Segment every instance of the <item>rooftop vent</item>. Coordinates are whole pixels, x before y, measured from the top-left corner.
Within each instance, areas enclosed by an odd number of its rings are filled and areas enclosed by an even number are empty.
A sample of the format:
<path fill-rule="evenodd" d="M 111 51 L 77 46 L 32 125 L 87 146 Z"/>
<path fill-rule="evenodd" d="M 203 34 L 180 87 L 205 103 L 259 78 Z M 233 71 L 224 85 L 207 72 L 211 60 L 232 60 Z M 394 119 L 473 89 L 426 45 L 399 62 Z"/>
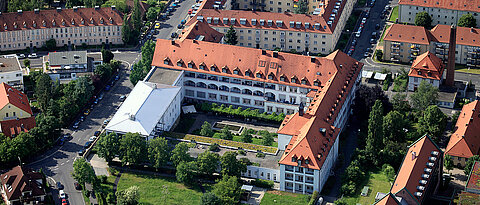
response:
<path fill-rule="evenodd" d="M 171 45 L 175 45 L 175 41 L 173 40 L 171 40 Z"/>
<path fill-rule="evenodd" d="M 262 55 L 266 55 L 267 51 L 266 53 L 266 50 L 262 50 Z"/>
<path fill-rule="evenodd" d="M 428 168 L 425 168 L 424 171 L 426 173 L 431 173 L 432 169 Z"/>
<path fill-rule="evenodd" d="M 129 114 L 129 119 L 133 121 L 135 121 L 135 114 Z"/>
<path fill-rule="evenodd" d="M 74 6 L 73 9 L 74 12 L 78 11 L 78 7 L 76 6 Z"/>
<path fill-rule="evenodd" d="M 67 57 L 66 56 L 62 56 L 63 59 L 67 59 Z"/>
<path fill-rule="evenodd" d="M 425 180 L 419 180 L 419 183 L 423 185 L 426 185 L 427 183 L 427 181 Z"/>
<path fill-rule="evenodd" d="M 430 175 L 426 174 L 422 174 L 422 178 L 424 179 L 428 179 Z"/>
<path fill-rule="evenodd" d="M 321 128 L 319 129 L 320 133 L 322 133 L 324 136 L 326 133 L 326 128 Z"/>
<path fill-rule="evenodd" d="M 437 151 L 432 151 L 431 154 L 433 156 L 438 156 L 439 152 Z"/>
<path fill-rule="evenodd" d="M 34 9 L 34 13 L 37 14 L 39 13 L 39 9 Z"/>
<path fill-rule="evenodd" d="M 429 157 L 429 160 L 432 162 L 434 162 L 438 159 L 435 157 Z"/>
<path fill-rule="evenodd" d="M 414 195 L 418 197 L 421 197 L 422 195 L 422 193 L 420 192 L 415 192 Z"/>
<path fill-rule="evenodd" d="M 62 8 L 61 7 L 57 7 L 56 10 L 57 12 L 61 12 Z"/>
<path fill-rule="evenodd" d="M 116 10 L 116 6 L 114 5 L 112 5 L 111 8 L 112 10 Z"/>
<path fill-rule="evenodd" d="M 17 11 L 18 14 L 22 14 L 24 12 L 21 10 L 17 10 Z"/>
<path fill-rule="evenodd" d="M 98 5 L 94 7 L 96 11 L 97 10 L 100 8 L 100 7 Z"/>
<path fill-rule="evenodd" d="M 417 186 L 416 188 L 418 189 L 416 190 L 423 191 L 425 190 L 425 187 L 423 186 Z"/>
<path fill-rule="evenodd" d="M 427 167 L 431 167 L 430 168 L 434 166 L 434 164 L 430 162 L 428 162 L 426 163 Z"/>
<path fill-rule="evenodd" d="M 311 58 L 311 62 L 314 63 L 316 62 L 316 58 L 312 56 Z"/>

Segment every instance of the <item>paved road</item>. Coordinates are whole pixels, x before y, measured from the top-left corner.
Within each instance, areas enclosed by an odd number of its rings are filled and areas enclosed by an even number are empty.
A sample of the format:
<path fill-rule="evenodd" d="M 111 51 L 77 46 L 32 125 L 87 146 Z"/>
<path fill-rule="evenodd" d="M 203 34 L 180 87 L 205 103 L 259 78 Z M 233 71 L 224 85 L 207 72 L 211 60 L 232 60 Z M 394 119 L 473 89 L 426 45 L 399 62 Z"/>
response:
<path fill-rule="evenodd" d="M 183 0 L 177 7 L 170 16 L 168 16 L 167 20 L 165 20 L 159 21 L 161 25 L 159 32 L 155 37 L 158 39 L 171 39 L 171 33 L 176 32 L 180 33 L 182 29 L 178 29 L 177 26 L 183 19 L 187 19 L 188 11 L 191 7 L 191 6 L 195 4 L 195 0 Z"/>
<path fill-rule="evenodd" d="M 126 68 L 120 71 L 120 78 L 110 91 L 104 93 L 104 98 L 95 106 L 90 115 L 86 117 L 85 121 L 80 124 L 78 130 L 65 129 L 63 132 L 72 133 L 73 139 L 67 142 L 62 147 L 55 147 L 42 156 L 39 157 L 40 159 L 27 165 L 32 168 L 37 169 L 42 168 L 49 179 L 50 183 L 61 182 L 65 187 L 65 192 L 67 193 L 70 204 L 83 204 L 83 198 L 80 191 L 75 190 L 74 185 L 73 187 L 74 180 L 71 175 L 73 162 L 78 156 L 77 152 L 81 150 L 86 141 L 93 135 L 96 130 L 101 130 L 101 126 L 104 120 L 113 116 L 120 103 L 119 100 L 120 95 L 128 95 L 133 87 L 128 78 L 127 66 Z M 139 58 L 140 53 L 136 52 L 127 52 L 117 53 L 115 52 L 115 59 L 120 60 L 128 65 L 131 64 Z M 53 194 L 57 204 L 61 204 L 57 197 L 59 193 L 55 190 Z"/>

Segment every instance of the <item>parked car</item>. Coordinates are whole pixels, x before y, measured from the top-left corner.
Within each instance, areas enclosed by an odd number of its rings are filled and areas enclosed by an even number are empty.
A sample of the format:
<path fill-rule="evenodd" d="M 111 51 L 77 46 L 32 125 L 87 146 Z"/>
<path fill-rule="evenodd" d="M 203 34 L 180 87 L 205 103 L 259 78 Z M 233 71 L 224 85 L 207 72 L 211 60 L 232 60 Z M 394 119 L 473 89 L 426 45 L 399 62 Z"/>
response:
<path fill-rule="evenodd" d="M 116 80 L 114 81 L 118 81 L 119 79 L 119 75 L 116 75 L 114 79 Z"/>
<path fill-rule="evenodd" d="M 193 9 L 189 9 L 188 12 L 189 16 L 191 13 L 192 15 Z M 194 5 L 192 5 L 192 8 L 194 8 Z"/>
<path fill-rule="evenodd" d="M 81 156 L 85 153 L 85 149 L 81 149 L 83 150 L 80 150 L 77 152 L 79 156 Z"/>
<path fill-rule="evenodd" d="M 58 145 L 61 146 L 64 144 L 65 140 L 64 138 L 60 138 L 58 141 Z"/>
<path fill-rule="evenodd" d="M 119 100 L 122 101 L 123 101 L 127 98 L 125 97 L 127 96 L 124 95 L 120 96 Z"/>
<path fill-rule="evenodd" d="M 171 38 L 175 38 L 179 35 L 178 34 L 174 32 L 174 33 L 171 34 Z"/>
<path fill-rule="evenodd" d="M 372 39 L 374 38 L 370 39 L 370 44 L 375 44 L 376 40 L 377 39 Z"/>
<path fill-rule="evenodd" d="M 355 36 L 358 38 L 361 36 L 361 32 L 359 32 L 361 31 L 357 32 Z"/>
<path fill-rule="evenodd" d="M 90 142 L 96 141 L 94 140 L 98 137 L 96 136 L 91 136 L 89 139 Z"/>
<path fill-rule="evenodd" d="M 186 21 L 185 19 L 181 20 L 180 24 L 181 23 L 183 26 L 186 22 Z"/>
<path fill-rule="evenodd" d="M 25 55 L 23 54 L 17 54 L 17 57 L 20 59 L 24 59 L 25 57 Z"/>
<path fill-rule="evenodd" d="M 105 87 L 105 91 L 109 91 L 111 88 L 111 86 L 110 85 L 106 85 Z"/>
<path fill-rule="evenodd" d="M 369 12 L 368 10 L 365 14 L 365 18 L 369 18 Z"/>
<path fill-rule="evenodd" d="M 95 131 L 94 136 L 97 136 L 98 137 L 101 132 L 99 131 Z"/>
<path fill-rule="evenodd" d="M 85 149 L 89 148 L 92 142 L 91 141 L 87 141 L 84 145 L 84 147 Z"/>
<path fill-rule="evenodd" d="M 66 199 L 62 199 L 62 205 L 68 205 L 68 201 Z"/>
<path fill-rule="evenodd" d="M 105 120 L 104 121 L 102 127 L 102 128 L 106 127 L 109 122 L 109 120 L 107 119 Z"/>
<path fill-rule="evenodd" d="M 93 104 L 96 104 L 94 105 L 98 104 L 99 100 L 98 98 L 94 100 Z"/>
<path fill-rule="evenodd" d="M 378 30 L 380 29 L 380 25 L 378 24 L 376 24 L 375 29 Z"/>
<path fill-rule="evenodd" d="M 369 57 L 370 55 L 370 53 L 369 52 L 365 52 L 364 55 L 364 57 Z"/>
<path fill-rule="evenodd" d="M 86 109 L 83 114 L 86 116 L 90 114 L 91 110 L 90 112 L 90 109 Z M 83 117 L 83 116 L 82 115 L 82 117 Z"/>
<path fill-rule="evenodd" d="M 59 190 L 59 196 L 61 199 L 65 199 L 66 198 L 66 194 L 65 194 L 64 190 Z"/>
<path fill-rule="evenodd" d="M 351 44 L 353 46 L 355 46 L 357 42 L 357 41 L 358 40 L 354 39 Z"/>
<path fill-rule="evenodd" d="M 78 182 L 74 182 L 74 185 L 75 189 L 80 190 L 82 189 L 82 187 Z"/>
<path fill-rule="evenodd" d="M 351 56 L 353 52 L 350 50 L 347 52 L 347 55 Z"/>
<path fill-rule="evenodd" d="M 177 27 L 178 29 L 182 29 L 183 27 L 183 25 L 182 24 L 178 24 Z"/>
<path fill-rule="evenodd" d="M 71 134 L 69 133 L 67 133 L 63 135 L 63 137 L 65 140 L 69 140 L 73 138 Z"/>
<path fill-rule="evenodd" d="M 36 53 L 31 53 L 33 54 L 29 54 L 28 57 L 29 58 L 37 58 L 38 57 Z"/>
<path fill-rule="evenodd" d="M 57 189 L 62 190 L 64 189 L 64 186 L 60 183 L 62 182 L 57 182 L 56 185 L 57 185 Z"/>
<path fill-rule="evenodd" d="M 102 100 L 104 96 L 104 95 L 105 94 L 101 93 L 98 98 L 100 100 Z"/>
<path fill-rule="evenodd" d="M 80 116 L 79 120 L 83 122 L 85 119 L 85 117 L 84 116 Z"/>
<path fill-rule="evenodd" d="M 364 17 L 364 19 L 363 17 L 361 23 L 366 23 L 367 18 Z"/>
<path fill-rule="evenodd" d="M 76 121 L 73 126 L 74 129 L 78 129 L 80 122 L 78 121 Z"/>
<path fill-rule="evenodd" d="M 154 27 L 155 29 L 159 29 L 160 28 L 160 24 L 161 23 L 157 22 Z"/>

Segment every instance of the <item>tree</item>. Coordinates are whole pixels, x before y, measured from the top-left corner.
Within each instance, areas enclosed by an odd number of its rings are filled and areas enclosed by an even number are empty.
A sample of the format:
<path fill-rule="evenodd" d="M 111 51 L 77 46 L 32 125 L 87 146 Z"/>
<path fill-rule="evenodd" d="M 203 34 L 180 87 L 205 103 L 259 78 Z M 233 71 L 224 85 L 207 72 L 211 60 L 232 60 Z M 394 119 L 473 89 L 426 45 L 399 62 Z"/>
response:
<path fill-rule="evenodd" d="M 469 176 L 471 171 L 473 167 L 473 166 L 475 163 L 475 161 L 480 161 L 480 157 L 479 155 L 475 155 L 469 158 L 468 159 L 465 164 L 464 171 L 465 175 Z"/>
<path fill-rule="evenodd" d="M 385 107 L 385 111 L 389 112 L 389 106 L 390 106 L 388 98 L 385 94 L 383 90 L 378 86 L 373 87 L 369 87 L 364 85 L 359 85 L 356 92 L 355 102 L 352 106 L 355 114 L 358 118 L 366 120 L 376 100 L 380 100 Z"/>
<path fill-rule="evenodd" d="M 299 0 L 301 1 L 298 1 L 296 5 L 298 6 L 296 7 L 294 7 L 294 13 L 299 14 L 307 14 L 308 10 L 308 5 L 307 1 L 303 0 Z"/>
<path fill-rule="evenodd" d="M 51 97 L 52 91 L 52 81 L 48 74 L 43 73 L 36 78 L 35 94 L 34 94 L 37 99 L 37 100 L 40 110 L 45 111 L 47 110 L 48 103 Z"/>
<path fill-rule="evenodd" d="M 151 6 L 150 8 L 149 6 L 147 13 L 146 12 L 146 17 L 148 21 L 152 21 L 152 22 L 156 20 L 158 16 L 159 12 L 159 10 L 155 7 Z"/>
<path fill-rule="evenodd" d="M 403 141 L 404 139 L 403 140 L 405 133 L 404 128 L 405 128 L 407 124 L 404 119 L 406 117 L 399 112 L 395 110 L 390 112 L 383 118 L 383 142 L 384 146 L 388 141 L 395 141 L 393 142 Z"/>
<path fill-rule="evenodd" d="M 141 134 L 135 133 L 126 133 L 122 138 L 120 141 L 120 158 L 122 162 L 124 165 L 128 163 L 131 164 L 139 164 L 145 161 L 145 159 L 147 151 L 147 146 L 145 138 L 140 135 Z"/>
<path fill-rule="evenodd" d="M 420 134 L 427 134 L 434 138 L 436 142 L 438 142 L 443 133 L 446 126 L 447 120 L 447 116 L 439 109 L 437 105 L 430 105 L 424 112 L 423 116 L 419 120 L 419 130 Z"/>
<path fill-rule="evenodd" d="M 266 146 L 270 146 L 272 145 L 274 141 L 274 137 L 269 133 L 262 136 L 262 144 Z"/>
<path fill-rule="evenodd" d="M 229 29 L 225 35 L 226 41 L 225 39 L 226 44 L 232 45 L 236 45 L 238 43 L 236 31 L 234 29 L 232 24 Z"/>
<path fill-rule="evenodd" d="M 425 12 L 420 12 L 416 14 L 415 19 L 415 25 L 418 26 L 422 26 L 428 29 L 429 28 L 431 27 L 432 19 L 430 15 L 427 12 L 423 11 Z"/>
<path fill-rule="evenodd" d="M 154 168 L 159 168 L 165 165 L 169 159 L 169 154 L 170 150 L 166 139 L 162 137 L 157 137 L 148 141 L 148 155 L 152 164 Z"/>
<path fill-rule="evenodd" d="M 132 30 L 130 26 L 131 26 L 130 18 L 126 17 L 129 15 L 124 15 L 123 22 L 124 22 L 122 26 L 122 40 L 124 44 L 130 44 L 132 43 L 132 39 L 131 30 Z"/>
<path fill-rule="evenodd" d="M 202 126 L 201 125 L 200 135 L 210 137 L 212 137 L 214 133 L 212 129 L 211 124 L 206 121 L 205 120 Z"/>
<path fill-rule="evenodd" d="M 176 168 L 181 162 L 188 162 L 193 160 L 188 152 L 189 148 L 187 143 L 185 142 L 179 142 L 172 151 L 171 157 L 170 159 Z"/>
<path fill-rule="evenodd" d="M 31 63 L 32 62 L 28 59 L 24 59 L 23 62 L 24 66 L 26 67 L 30 67 Z"/>
<path fill-rule="evenodd" d="M 134 0 L 134 7 L 132 12 L 133 22 L 133 26 L 134 30 L 140 31 L 139 30 L 142 26 L 142 14 L 140 10 L 140 1 L 138 0 Z"/>
<path fill-rule="evenodd" d="M 236 176 L 240 177 L 241 173 L 246 171 L 247 170 L 247 166 L 245 164 L 241 163 L 236 159 L 237 153 L 238 152 L 228 151 L 224 153 L 224 155 L 220 158 L 222 170 L 221 171 L 222 175 Z"/>
<path fill-rule="evenodd" d="M 383 174 L 384 173 L 387 177 L 388 181 L 392 183 L 395 179 L 395 174 L 396 176 L 394 168 L 390 165 L 388 164 L 384 164 L 382 167 Z"/>
<path fill-rule="evenodd" d="M 458 22 L 458 26 L 461 27 L 474 28 L 478 25 L 476 25 L 476 21 L 475 17 L 471 14 L 465 14 L 463 15 L 462 15 Z"/>
<path fill-rule="evenodd" d="M 117 205 L 135 205 L 139 204 L 140 195 L 139 188 L 138 186 L 132 186 L 127 189 L 122 191 L 118 191 L 116 192 L 117 198 Z"/>
<path fill-rule="evenodd" d="M 89 183 L 93 183 L 96 178 L 95 172 L 94 171 L 91 165 L 83 158 L 79 158 L 74 161 L 73 166 L 73 171 L 72 175 L 74 179 L 78 181 L 80 184 Z"/>
<path fill-rule="evenodd" d="M 247 143 L 251 143 L 252 141 L 252 135 L 250 134 L 246 131 L 244 131 L 240 136 L 240 137 L 242 141 L 243 142 Z"/>
<path fill-rule="evenodd" d="M 203 193 L 201 200 L 201 205 L 222 205 L 222 202 L 220 198 L 212 192 L 208 192 L 204 194 Z"/>
<path fill-rule="evenodd" d="M 397 94 L 393 95 L 392 100 L 393 109 L 402 113 L 406 113 L 406 112 L 410 111 L 411 108 L 409 104 L 407 99 L 407 95 L 404 93 L 395 93 Z"/>
<path fill-rule="evenodd" d="M 446 154 L 444 160 L 444 166 L 448 173 L 449 173 L 450 170 L 453 170 L 454 166 L 454 163 L 452 157 L 450 155 Z"/>
<path fill-rule="evenodd" d="M 52 51 L 56 49 L 57 47 L 56 40 L 52 38 L 53 39 L 50 39 L 45 42 L 45 46 L 47 50 Z"/>
<path fill-rule="evenodd" d="M 98 156 L 103 158 L 109 163 L 112 161 L 115 156 L 119 154 L 120 140 L 119 136 L 117 134 L 113 133 L 107 133 L 109 134 L 100 137 L 95 146 L 97 151 Z"/>
<path fill-rule="evenodd" d="M 97 65 L 94 71 L 94 74 L 99 76 L 102 82 L 108 83 L 108 80 L 112 74 L 112 69 L 110 65 L 111 64 L 100 64 L 102 65 Z"/>
<path fill-rule="evenodd" d="M 81 77 L 72 82 L 76 83 L 75 84 L 75 89 L 73 94 L 76 104 L 82 107 L 87 104 L 88 100 L 93 96 L 93 93 L 94 87 L 92 83 L 91 78 L 85 77 Z"/>
<path fill-rule="evenodd" d="M 226 125 L 221 129 L 221 138 L 227 140 L 232 140 L 233 138 L 233 136 L 229 129 L 229 127 L 230 126 Z"/>
<path fill-rule="evenodd" d="M 238 204 L 242 193 L 241 187 L 237 177 L 233 176 L 222 176 L 224 177 L 220 180 L 216 182 L 218 183 L 214 185 L 213 193 L 219 197 L 223 203 L 221 204 Z"/>
<path fill-rule="evenodd" d="M 181 161 L 176 168 L 176 175 L 177 181 L 178 181 L 186 185 L 193 185 L 196 179 L 196 171 L 197 167 L 195 163 L 196 162 L 190 161 L 192 162 Z"/>
<path fill-rule="evenodd" d="M 212 176 L 214 172 L 215 173 L 218 166 L 220 157 L 218 154 L 210 152 L 211 151 L 206 151 L 204 152 L 199 154 L 196 161 L 198 169 L 199 172 L 209 176 Z"/>
<path fill-rule="evenodd" d="M 375 55 L 377 59 L 377 60 L 382 61 L 383 59 L 383 51 L 380 49 L 376 49 L 375 51 Z"/>
<path fill-rule="evenodd" d="M 116 8 L 117 9 L 123 13 L 128 13 L 128 9 L 126 4 L 125 1 L 126 0 L 109 0 L 105 2 L 101 7 L 108 7 L 115 6 Z"/>
<path fill-rule="evenodd" d="M 410 96 L 410 100 L 413 108 L 419 111 L 422 111 L 426 109 L 429 105 L 433 105 L 436 104 L 438 96 L 438 88 L 434 87 L 429 83 L 425 81 L 422 81 L 416 91 Z"/>
<path fill-rule="evenodd" d="M 366 141 L 367 144 L 365 149 L 367 153 L 367 154 L 375 165 L 379 165 L 378 152 L 380 151 L 380 147 L 379 145 L 383 143 L 382 137 L 383 131 L 382 127 L 383 121 L 383 106 L 380 100 L 377 100 L 372 108 L 372 110 L 370 113 L 368 121 L 368 135 Z"/>
<path fill-rule="evenodd" d="M 7 6 L 8 4 L 8 12 L 17 12 L 17 10 L 30 11 L 32 11 L 37 8 L 43 8 L 44 2 L 41 0 L 9 0 Z"/>
<path fill-rule="evenodd" d="M 110 50 L 106 49 L 102 49 L 101 52 L 102 53 L 103 63 L 110 63 L 111 59 L 112 61 L 114 57 L 114 55 Z"/>

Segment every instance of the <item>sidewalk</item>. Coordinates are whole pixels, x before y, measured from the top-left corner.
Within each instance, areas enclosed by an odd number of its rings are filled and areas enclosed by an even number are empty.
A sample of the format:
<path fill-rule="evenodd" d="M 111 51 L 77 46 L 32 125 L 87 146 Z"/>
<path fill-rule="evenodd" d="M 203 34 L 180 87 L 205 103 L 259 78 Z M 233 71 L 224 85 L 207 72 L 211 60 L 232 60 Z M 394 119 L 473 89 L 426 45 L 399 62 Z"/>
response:
<path fill-rule="evenodd" d="M 94 170 L 96 175 L 99 176 L 103 175 L 108 176 L 109 176 L 108 167 L 108 165 L 106 161 L 102 158 L 98 157 L 98 155 L 96 154 L 91 155 L 87 156 L 87 161 L 90 162 L 90 163 Z"/>

